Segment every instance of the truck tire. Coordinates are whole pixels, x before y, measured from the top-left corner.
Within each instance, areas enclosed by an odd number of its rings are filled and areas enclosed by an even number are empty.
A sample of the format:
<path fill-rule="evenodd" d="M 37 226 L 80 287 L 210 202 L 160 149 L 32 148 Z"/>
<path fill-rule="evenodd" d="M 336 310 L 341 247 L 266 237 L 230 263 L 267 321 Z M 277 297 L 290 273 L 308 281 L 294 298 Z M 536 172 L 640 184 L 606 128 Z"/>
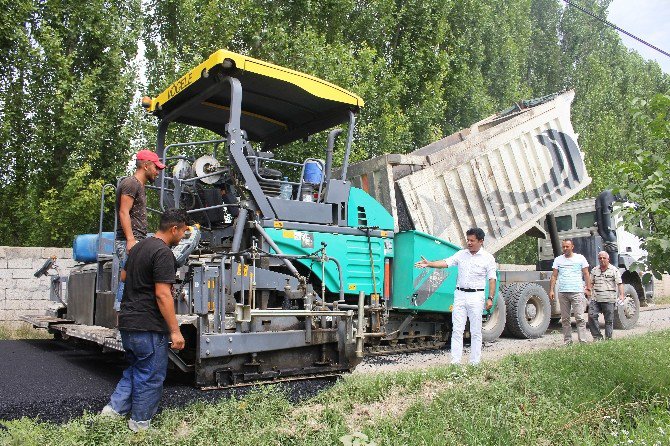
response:
<path fill-rule="evenodd" d="M 613 324 L 615 329 L 622 329 L 626 330 L 635 326 L 639 318 L 640 302 L 636 291 L 633 285 L 628 284 L 624 284 L 624 289 L 625 301 L 623 305 L 617 304 L 614 314 L 614 319 Z"/>
<path fill-rule="evenodd" d="M 494 307 L 492 308 L 491 313 L 487 320 L 484 321 L 482 325 L 482 338 L 483 342 L 492 342 L 498 339 L 502 333 L 506 324 L 506 308 L 505 301 L 501 293 L 498 298 Z"/>
<path fill-rule="evenodd" d="M 540 285 L 533 283 L 516 283 L 505 287 L 504 292 L 506 299 L 507 309 L 506 328 L 508 333 L 512 336 L 519 338 L 527 339 L 540 338 L 546 331 L 550 323 L 551 310 L 549 298 L 545 290 Z"/>

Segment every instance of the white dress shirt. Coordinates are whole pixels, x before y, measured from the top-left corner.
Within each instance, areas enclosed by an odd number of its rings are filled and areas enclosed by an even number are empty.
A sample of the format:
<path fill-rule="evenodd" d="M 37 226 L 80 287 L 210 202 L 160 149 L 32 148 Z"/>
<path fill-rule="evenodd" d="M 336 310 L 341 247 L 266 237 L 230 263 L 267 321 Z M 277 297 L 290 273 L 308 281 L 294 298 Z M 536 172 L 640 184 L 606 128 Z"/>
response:
<path fill-rule="evenodd" d="M 458 268 L 457 287 L 475 289 L 484 289 L 487 284 L 487 279 L 496 279 L 496 263 L 493 255 L 489 253 L 482 248 L 473 255 L 468 249 L 461 250 L 449 258 L 444 259 L 448 267 L 456 265 Z"/>

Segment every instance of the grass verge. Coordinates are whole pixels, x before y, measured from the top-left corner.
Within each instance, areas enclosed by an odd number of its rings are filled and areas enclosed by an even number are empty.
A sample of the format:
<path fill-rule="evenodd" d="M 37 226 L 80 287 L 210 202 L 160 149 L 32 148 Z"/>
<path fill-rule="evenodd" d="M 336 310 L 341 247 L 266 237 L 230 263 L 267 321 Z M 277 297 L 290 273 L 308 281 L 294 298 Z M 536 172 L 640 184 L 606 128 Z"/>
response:
<path fill-rule="evenodd" d="M 32 339 L 46 339 L 53 338 L 53 335 L 48 333 L 46 330 L 42 330 L 34 329 L 30 324 L 23 322 L 18 323 L 0 323 L 0 340 Z"/>
<path fill-rule="evenodd" d="M 280 387 L 263 387 L 239 399 L 227 399 L 215 404 L 198 403 L 183 409 L 166 410 L 156 417 L 153 430 L 135 435 L 128 431 L 123 420 L 111 420 L 90 414 L 61 426 L 25 419 L 4 423 L 0 432 L 0 445 L 81 445 L 100 444 L 161 445 L 363 445 L 597 445 L 633 444 L 662 445 L 670 444 L 670 332 L 659 332 L 637 337 L 507 357 L 499 362 L 474 368 L 438 367 L 420 371 L 348 376 L 313 399 L 299 404 L 291 404 Z"/>

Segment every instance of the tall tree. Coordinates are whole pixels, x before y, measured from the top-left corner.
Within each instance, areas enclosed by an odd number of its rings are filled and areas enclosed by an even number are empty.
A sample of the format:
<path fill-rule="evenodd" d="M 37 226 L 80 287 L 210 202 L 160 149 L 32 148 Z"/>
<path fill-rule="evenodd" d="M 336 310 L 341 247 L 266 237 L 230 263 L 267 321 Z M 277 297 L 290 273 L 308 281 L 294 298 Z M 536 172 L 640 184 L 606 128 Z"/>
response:
<path fill-rule="evenodd" d="M 1 39 L 10 43 L 0 54 L 4 62 L 0 82 L 0 101 L 3 105 L 0 145 L 3 155 L 3 183 L 0 187 L 0 243 L 13 244 L 62 245 L 70 242 L 75 234 L 96 230 L 100 187 L 125 169 L 132 132 L 130 108 L 135 89 L 135 71 L 133 66 L 141 24 L 139 0 L 94 0 L 87 2 L 45 0 L 24 1 L 6 4 L 12 21 L 3 21 Z"/>
<path fill-rule="evenodd" d="M 642 239 L 641 247 L 649 253 L 641 263 L 647 265 L 658 279 L 662 273 L 670 273 L 670 183 L 668 179 L 670 175 L 670 93 L 654 95 L 650 100 L 638 100 L 632 115 L 637 129 L 640 143 L 634 149 L 633 156 L 619 163 L 617 173 L 622 180 L 616 192 L 620 193 L 627 202 L 622 208 L 621 213 L 628 229 Z"/>

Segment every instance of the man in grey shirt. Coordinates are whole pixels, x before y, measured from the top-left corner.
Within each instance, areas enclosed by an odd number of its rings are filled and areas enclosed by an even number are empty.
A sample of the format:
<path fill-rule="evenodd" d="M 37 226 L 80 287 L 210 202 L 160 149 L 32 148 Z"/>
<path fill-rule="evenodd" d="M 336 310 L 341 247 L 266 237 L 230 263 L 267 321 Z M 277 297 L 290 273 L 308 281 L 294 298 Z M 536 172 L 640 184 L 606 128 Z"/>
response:
<path fill-rule="evenodd" d="M 120 268 L 124 267 L 128 254 L 135 244 L 146 237 L 147 231 L 147 217 L 145 184 L 156 180 L 160 171 L 166 167 L 159 159 L 157 154 L 149 150 L 140 150 L 136 156 L 136 170 L 133 175 L 122 179 L 116 190 L 116 206 L 118 218 L 115 242 L 115 248 L 120 264 Z M 115 310 L 119 311 L 125 283 L 120 280 L 114 306 Z"/>
<path fill-rule="evenodd" d="M 612 339 L 614 313 L 618 293 L 621 304 L 624 300 L 624 287 L 619 269 L 610 263 L 608 253 L 601 250 L 598 254 L 599 265 L 592 269 L 591 275 L 592 293 L 592 298 L 589 305 L 589 310 L 588 323 L 590 331 L 595 340 L 601 340 L 603 339 L 598 320 L 600 312 L 604 314 L 605 322 L 605 339 Z"/>

